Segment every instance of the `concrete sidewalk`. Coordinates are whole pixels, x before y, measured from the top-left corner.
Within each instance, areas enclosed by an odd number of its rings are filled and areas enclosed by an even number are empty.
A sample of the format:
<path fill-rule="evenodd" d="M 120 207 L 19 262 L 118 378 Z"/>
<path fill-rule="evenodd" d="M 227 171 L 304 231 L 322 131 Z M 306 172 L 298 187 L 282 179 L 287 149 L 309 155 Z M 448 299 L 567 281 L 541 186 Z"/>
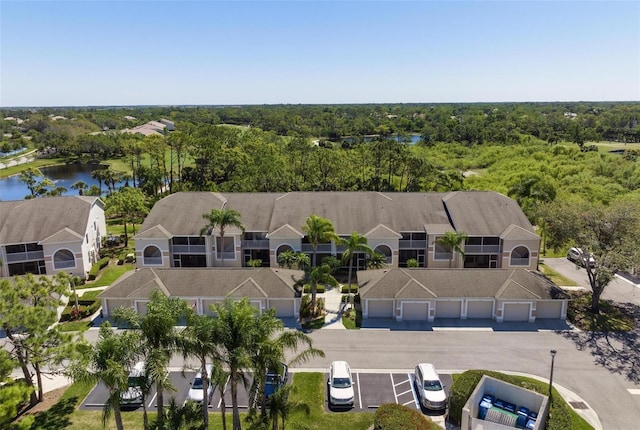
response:
<path fill-rule="evenodd" d="M 318 297 L 322 297 L 325 302 L 325 308 L 326 312 L 325 319 L 325 324 L 321 329 L 346 329 L 342 322 L 342 313 L 344 309 L 344 304 L 340 301 L 342 300 L 341 287 L 339 286 L 328 289 L 325 293 L 318 294 Z"/>

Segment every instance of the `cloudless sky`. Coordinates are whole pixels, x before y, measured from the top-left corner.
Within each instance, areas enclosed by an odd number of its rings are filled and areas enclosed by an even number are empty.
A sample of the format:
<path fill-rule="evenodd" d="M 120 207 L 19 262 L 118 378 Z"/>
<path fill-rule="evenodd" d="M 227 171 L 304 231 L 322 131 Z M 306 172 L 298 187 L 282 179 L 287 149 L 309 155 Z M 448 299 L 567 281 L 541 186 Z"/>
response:
<path fill-rule="evenodd" d="M 37 106 L 227 104 L 452 102 L 537 101 L 613 101 L 640 100 L 640 2 L 636 1 L 270 1 L 99 1 L 95 0 L 55 1 L 0 0 L 0 106 Z"/>

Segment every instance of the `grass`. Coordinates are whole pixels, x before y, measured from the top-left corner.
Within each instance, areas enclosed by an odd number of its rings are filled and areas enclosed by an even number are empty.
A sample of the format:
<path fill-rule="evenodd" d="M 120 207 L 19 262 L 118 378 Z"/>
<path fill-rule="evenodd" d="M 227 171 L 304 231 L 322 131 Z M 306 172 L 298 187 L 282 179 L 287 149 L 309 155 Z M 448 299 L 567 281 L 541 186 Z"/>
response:
<path fill-rule="evenodd" d="M 100 287 L 105 286 L 109 286 L 128 271 L 135 270 L 135 265 L 130 264 L 126 264 L 120 265 L 111 264 L 105 268 L 97 280 L 86 284 L 82 287 L 87 288 Z M 82 297 L 87 297 L 84 293 Z"/>
<path fill-rule="evenodd" d="M 302 323 L 302 327 L 306 329 L 319 329 L 323 327 L 325 322 L 325 318 L 324 315 L 320 317 L 313 320 Z"/>
<path fill-rule="evenodd" d="M 60 330 L 64 332 L 81 332 L 85 331 L 92 326 L 91 321 L 70 321 L 68 322 L 60 323 Z"/>
<path fill-rule="evenodd" d="M 548 266 L 541 262 L 539 265 L 540 271 L 544 273 L 546 277 L 547 277 L 553 282 L 557 285 L 562 286 L 579 286 L 575 281 L 571 280 L 560 274 Z"/>
<path fill-rule="evenodd" d="M 46 166 L 50 166 L 58 164 L 64 164 L 65 160 L 61 158 L 50 158 L 45 159 L 37 159 L 32 162 L 9 167 L 5 169 L 0 169 L 0 178 L 3 178 L 18 174 L 23 171 L 31 167 L 38 168 Z"/>
<path fill-rule="evenodd" d="M 581 292 L 572 294 L 572 299 L 569 303 L 567 315 L 568 319 L 579 328 L 583 330 L 602 332 L 628 332 L 634 329 L 635 325 L 633 316 L 627 314 L 623 308 L 619 307 L 616 303 L 606 300 L 600 300 L 600 311 L 597 315 L 591 312 L 591 293 L 585 292 Z"/>

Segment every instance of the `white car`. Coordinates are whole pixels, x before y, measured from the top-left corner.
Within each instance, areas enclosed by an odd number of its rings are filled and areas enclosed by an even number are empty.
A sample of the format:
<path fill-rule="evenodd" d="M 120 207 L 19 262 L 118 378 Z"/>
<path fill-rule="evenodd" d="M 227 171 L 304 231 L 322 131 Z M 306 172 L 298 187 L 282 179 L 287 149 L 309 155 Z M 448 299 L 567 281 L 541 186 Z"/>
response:
<path fill-rule="evenodd" d="M 191 383 L 187 398 L 188 400 L 199 403 L 203 402 L 203 383 L 202 374 L 200 370 L 196 375 L 194 379 Z M 209 377 L 207 391 L 207 404 L 213 396 L 213 390 L 210 378 L 212 372 L 213 366 L 209 364 L 205 366 L 207 374 Z"/>
<path fill-rule="evenodd" d="M 133 406 L 138 406 L 142 404 L 143 399 L 143 395 L 142 391 L 145 384 L 145 361 L 139 361 L 131 369 L 128 376 L 128 389 L 120 394 L 120 403 L 122 407 Z"/>
<path fill-rule="evenodd" d="M 330 406 L 339 407 L 353 407 L 354 403 L 354 392 L 352 374 L 349 366 L 346 361 L 335 361 L 331 363 L 329 371 L 328 390 L 329 388 L 329 402 Z"/>
<path fill-rule="evenodd" d="M 567 260 L 568 259 L 581 266 L 585 266 L 587 259 L 584 254 L 583 250 L 580 248 L 573 247 L 568 250 L 567 256 Z M 588 258 L 589 266 L 592 267 L 595 265 L 595 261 L 591 253 Z"/>
<path fill-rule="evenodd" d="M 414 383 L 419 400 L 422 406 L 427 409 L 434 410 L 439 410 L 446 409 L 447 403 L 446 393 L 438 375 L 433 365 L 428 363 L 421 363 L 416 366 Z"/>

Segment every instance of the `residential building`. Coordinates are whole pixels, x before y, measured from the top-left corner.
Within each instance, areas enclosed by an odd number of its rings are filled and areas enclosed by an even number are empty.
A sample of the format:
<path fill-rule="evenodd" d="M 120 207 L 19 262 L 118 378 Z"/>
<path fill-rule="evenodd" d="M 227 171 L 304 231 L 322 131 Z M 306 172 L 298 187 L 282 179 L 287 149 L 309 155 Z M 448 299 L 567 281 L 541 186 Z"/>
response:
<path fill-rule="evenodd" d="M 416 259 L 421 268 L 485 268 L 489 269 L 510 268 L 536 269 L 538 263 L 539 237 L 517 203 L 504 195 L 489 191 L 459 191 L 446 193 L 317 192 L 256 193 L 183 192 L 169 195 L 156 203 L 135 237 L 138 267 L 222 267 L 245 267 L 250 260 L 261 260 L 263 266 L 277 267 L 278 255 L 286 250 L 311 253 L 312 247 L 302 229 L 307 217 L 313 214 L 329 219 L 340 237 L 346 238 L 354 231 L 366 236 L 370 247 L 384 255 L 389 267 L 406 267 L 409 259 Z M 200 233 L 206 222 L 201 215 L 222 208 L 232 208 L 240 213 L 246 231 L 228 226 L 222 238 L 218 228 L 210 235 Z M 468 237 L 463 244 L 464 256 L 440 245 L 438 239 L 448 232 L 464 232 Z M 318 261 L 329 255 L 340 257 L 343 249 L 333 242 L 317 245 Z M 364 254 L 356 254 L 354 268 L 365 269 Z"/>
<path fill-rule="evenodd" d="M 16 201 L 0 201 L 0 276 L 4 277 L 32 273 L 38 275 L 51 275 L 61 271 L 65 271 L 85 278 L 93 263 L 97 261 L 102 238 L 106 233 L 106 227 L 103 202 L 98 197 L 80 196 L 64 196 L 62 197 L 47 197 Z"/>

